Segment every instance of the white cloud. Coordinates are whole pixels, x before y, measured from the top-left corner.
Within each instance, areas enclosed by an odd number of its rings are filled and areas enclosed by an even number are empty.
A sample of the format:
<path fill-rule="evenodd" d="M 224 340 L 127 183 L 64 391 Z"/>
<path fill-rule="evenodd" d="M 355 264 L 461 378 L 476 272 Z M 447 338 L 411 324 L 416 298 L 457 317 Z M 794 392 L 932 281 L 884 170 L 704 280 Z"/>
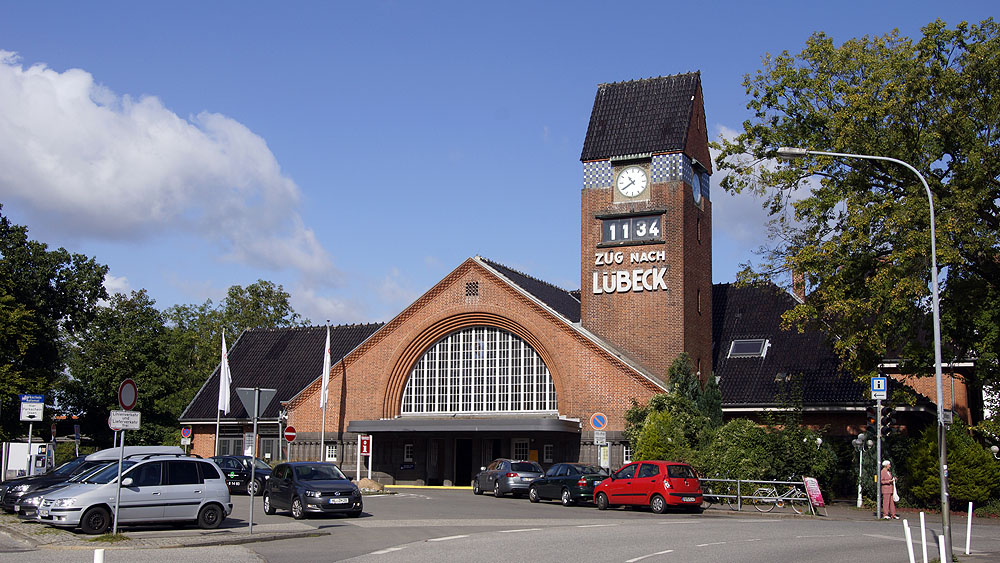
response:
<path fill-rule="evenodd" d="M 340 299 L 336 299 L 319 295 L 311 288 L 300 287 L 292 291 L 291 303 L 294 310 L 305 318 L 309 319 L 313 325 L 319 326 L 325 324 L 329 320 L 331 324 L 362 323 L 372 322 L 366 311 L 358 307 L 358 303 Z"/>
<path fill-rule="evenodd" d="M 269 270 L 291 269 L 300 272 L 310 284 L 324 283 L 337 276 L 331 258 L 298 214 L 300 190 L 283 172 L 264 140 L 239 122 L 220 114 L 204 112 L 185 120 L 172 112 L 153 96 L 120 96 L 96 83 L 91 73 L 75 68 L 60 73 L 39 63 L 24 69 L 15 53 L 0 50 L 0 198 L 17 201 L 55 229 L 77 237 L 111 240 L 136 240 L 177 232 L 191 233 L 219 246 L 226 259 Z"/>

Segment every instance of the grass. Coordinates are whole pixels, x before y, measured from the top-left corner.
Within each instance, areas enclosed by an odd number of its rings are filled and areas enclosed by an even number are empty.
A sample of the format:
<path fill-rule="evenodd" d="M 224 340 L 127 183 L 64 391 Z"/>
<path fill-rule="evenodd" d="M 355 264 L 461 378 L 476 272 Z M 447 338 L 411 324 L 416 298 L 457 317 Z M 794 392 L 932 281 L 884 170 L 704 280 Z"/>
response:
<path fill-rule="evenodd" d="M 88 540 L 97 543 L 115 543 L 123 541 L 127 541 L 131 538 L 123 534 L 119 533 L 117 534 L 107 533 Z"/>

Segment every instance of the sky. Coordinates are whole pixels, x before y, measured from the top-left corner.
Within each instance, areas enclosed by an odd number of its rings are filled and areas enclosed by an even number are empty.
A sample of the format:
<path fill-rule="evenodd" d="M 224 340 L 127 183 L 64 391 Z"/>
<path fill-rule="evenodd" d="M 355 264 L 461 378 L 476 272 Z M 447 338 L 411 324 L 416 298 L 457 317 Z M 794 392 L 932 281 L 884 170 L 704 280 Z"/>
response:
<path fill-rule="evenodd" d="M 565 289 L 580 289 L 580 154 L 598 84 L 700 71 L 710 139 L 735 134 L 749 116 L 743 78 L 759 69 L 765 53 L 800 52 L 813 32 L 823 31 L 839 44 L 850 38 L 883 35 L 896 28 L 905 36 L 919 37 L 921 27 L 939 18 L 951 27 L 963 20 L 977 23 L 996 14 L 996 0 L 788 2 L 586 2 L 401 2 L 256 2 L 4 2 L 0 7 L 0 204 L 10 221 L 29 227 L 29 238 L 95 258 L 110 268 L 105 284 L 112 293 L 145 289 L 161 309 L 178 304 L 218 303 L 231 285 L 248 285 L 264 278 L 289 292 L 293 309 L 317 325 L 388 321 L 472 255 L 480 255 Z M 767 240 L 766 215 L 757 199 L 720 190 L 718 173 L 713 178 L 713 281 L 727 283 Z"/>

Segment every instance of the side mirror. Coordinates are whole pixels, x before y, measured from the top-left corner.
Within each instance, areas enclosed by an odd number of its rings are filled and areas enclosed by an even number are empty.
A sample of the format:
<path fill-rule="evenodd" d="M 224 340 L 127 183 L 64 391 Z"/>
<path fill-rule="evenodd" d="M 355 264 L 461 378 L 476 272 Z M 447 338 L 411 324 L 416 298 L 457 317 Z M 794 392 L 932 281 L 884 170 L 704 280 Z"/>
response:
<path fill-rule="evenodd" d="M 353 477 L 348 475 L 347 478 L 348 481 L 350 482 L 354 480 L 354 478 Z"/>
<path fill-rule="evenodd" d="M 125 477 L 122 481 L 121 486 L 125 487 L 129 487 L 133 486 L 134 481 L 132 477 Z"/>

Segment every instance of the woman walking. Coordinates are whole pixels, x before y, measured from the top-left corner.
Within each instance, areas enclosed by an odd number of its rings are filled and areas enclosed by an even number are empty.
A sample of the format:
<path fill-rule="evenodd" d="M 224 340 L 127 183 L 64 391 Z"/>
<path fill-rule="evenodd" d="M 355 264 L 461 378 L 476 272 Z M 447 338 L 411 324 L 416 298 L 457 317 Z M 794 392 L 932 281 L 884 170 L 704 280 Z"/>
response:
<path fill-rule="evenodd" d="M 895 503 L 893 499 L 896 477 L 890 472 L 891 464 L 889 460 L 882 461 L 882 469 L 880 473 L 880 483 L 881 487 L 883 519 L 899 519 L 896 513 Z"/>

